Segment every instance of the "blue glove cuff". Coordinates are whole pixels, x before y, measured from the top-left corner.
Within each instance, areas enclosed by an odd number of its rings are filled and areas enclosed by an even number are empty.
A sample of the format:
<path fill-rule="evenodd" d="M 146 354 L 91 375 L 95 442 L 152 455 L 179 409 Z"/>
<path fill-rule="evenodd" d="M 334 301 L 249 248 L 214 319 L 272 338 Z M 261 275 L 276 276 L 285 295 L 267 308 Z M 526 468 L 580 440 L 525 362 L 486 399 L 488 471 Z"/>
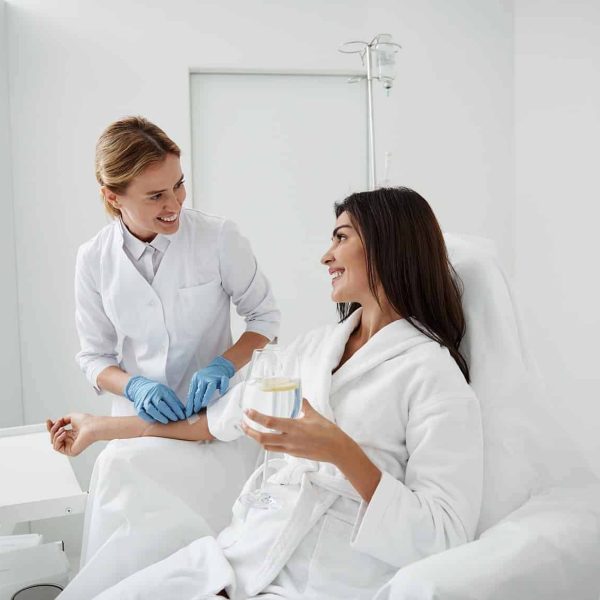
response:
<path fill-rule="evenodd" d="M 133 376 L 128 382 L 125 388 L 124 392 L 124 396 L 133 403 L 135 400 L 135 396 L 140 388 L 140 386 L 149 381 L 151 381 L 142 376 Z"/>
<path fill-rule="evenodd" d="M 234 376 L 235 372 L 235 368 L 232 362 L 222 356 L 218 356 L 207 366 L 209 367 L 213 366 L 217 367 L 222 368 L 226 371 L 227 376 L 230 378 Z"/>

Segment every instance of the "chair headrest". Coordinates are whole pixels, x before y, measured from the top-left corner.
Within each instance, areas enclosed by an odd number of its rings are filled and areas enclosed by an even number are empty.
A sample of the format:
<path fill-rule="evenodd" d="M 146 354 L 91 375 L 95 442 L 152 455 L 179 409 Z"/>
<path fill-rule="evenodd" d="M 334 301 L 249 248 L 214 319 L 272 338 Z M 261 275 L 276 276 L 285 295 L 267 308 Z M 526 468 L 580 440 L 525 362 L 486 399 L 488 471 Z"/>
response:
<path fill-rule="evenodd" d="M 520 506 L 534 491 L 549 485 L 579 483 L 591 479 L 591 469 L 572 440 L 560 426 L 556 408 L 545 400 L 544 387 L 535 362 L 531 354 L 513 290 L 499 261 L 493 241 L 473 236 L 445 234 L 449 258 L 464 286 L 462 302 L 466 323 L 466 333 L 461 344 L 461 350 L 469 366 L 472 386 L 481 404 L 484 435 L 484 490 L 479 532 L 483 531 Z"/>

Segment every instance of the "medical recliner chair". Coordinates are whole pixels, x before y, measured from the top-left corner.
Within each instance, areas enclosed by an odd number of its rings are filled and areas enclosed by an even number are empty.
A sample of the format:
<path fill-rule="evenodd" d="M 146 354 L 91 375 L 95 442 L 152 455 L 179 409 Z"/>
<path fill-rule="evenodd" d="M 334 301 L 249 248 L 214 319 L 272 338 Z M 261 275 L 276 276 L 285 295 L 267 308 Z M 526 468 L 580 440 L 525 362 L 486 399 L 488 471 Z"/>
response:
<path fill-rule="evenodd" d="M 553 407 L 545 401 L 543 385 L 530 356 L 511 290 L 498 261 L 492 244 L 485 240 L 463 236 L 445 235 L 451 261 L 464 283 L 463 306 L 468 327 L 462 347 L 470 366 L 473 387 L 481 403 L 484 434 L 484 492 L 477 540 L 405 566 L 376 595 L 374 600 L 598 600 L 600 596 L 600 482 L 594 474 L 600 472 L 600 457 L 592 457 L 597 463 L 593 465 L 575 449 L 575 444 L 561 428 Z"/>
<path fill-rule="evenodd" d="M 485 444 L 484 494 L 477 540 L 405 566 L 374 596 L 374 600 L 588 600 L 600 600 L 600 482 L 553 417 L 552 408 L 544 401 L 543 388 L 528 352 L 510 289 L 490 242 L 480 239 L 447 235 L 446 239 L 452 262 L 464 283 L 463 302 L 468 329 L 462 348 L 469 363 L 473 386 L 481 403 Z M 97 502 L 97 510 L 88 512 L 84 529 L 88 532 L 82 553 L 81 582 L 71 590 L 71 598 L 91 598 L 105 588 L 207 535 L 206 523 L 217 533 L 229 519 L 231 505 L 246 477 L 254 469 L 257 447 L 253 443 L 239 456 L 232 444 L 207 444 L 201 453 L 192 452 L 190 442 L 152 438 L 111 441 L 96 463 L 92 480 L 107 482 L 102 489 L 97 488 L 87 504 Z M 206 490 L 209 481 L 211 490 L 219 489 L 217 506 Z M 202 478 L 186 477 L 193 470 L 202 472 Z M 131 552 L 136 543 L 144 552 Z M 89 534 L 95 530 L 104 532 L 99 537 Z"/>

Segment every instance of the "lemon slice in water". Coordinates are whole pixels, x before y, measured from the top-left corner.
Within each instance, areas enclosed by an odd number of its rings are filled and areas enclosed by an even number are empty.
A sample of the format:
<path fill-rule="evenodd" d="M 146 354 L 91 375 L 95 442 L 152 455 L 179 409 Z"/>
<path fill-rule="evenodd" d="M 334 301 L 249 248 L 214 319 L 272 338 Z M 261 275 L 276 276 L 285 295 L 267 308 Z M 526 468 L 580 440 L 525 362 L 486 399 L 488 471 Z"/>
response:
<path fill-rule="evenodd" d="M 260 388 L 261 391 L 274 392 L 281 392 L 295 390 L 298 386 L 298 382 L 294 380 L 284 377 L 274 377 L 270 378 L 266 378 L 261 381 Z"/>

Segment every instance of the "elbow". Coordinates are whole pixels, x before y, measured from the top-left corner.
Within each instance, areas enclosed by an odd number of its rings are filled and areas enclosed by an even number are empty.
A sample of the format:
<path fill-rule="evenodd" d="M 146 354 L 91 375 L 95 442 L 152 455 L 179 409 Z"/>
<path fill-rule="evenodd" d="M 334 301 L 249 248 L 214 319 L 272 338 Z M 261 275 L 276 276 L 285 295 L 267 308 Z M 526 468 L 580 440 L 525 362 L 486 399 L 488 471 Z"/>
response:
<path fill-rule="evenodd" d="M 419 538 L 415 538 L 417 554 L 420 558 L 446 551 L 474 540 L 478 516 L 474 511 L 465 506 L 458 507 L 441 498 L 426 498 L 420 497 L 421 505 L 420 518 L 415 521 L 414 526 L 415 533 L 420 532 Z"/>
<path fill-rule="evenodd" d="M 75 360 L 91 385 L 96 388 L 97 386 L 97 381 L 101 373 L 107 368 L 112 366 L 119 367 L 116 353 L 99 353 L 88 351 L 81 351 L 76 356 Z"/>
<path fill-rule="evenodd" d="M 474 541 L 479 514 L 475 514 L 471 512 L 466 512 L 461 515 L 445 506 L 441 508 L 442 515 L 441 519 L 442 521 L 440 529 L 443 533 L 439 538 L 439 547 L 438 551 L 443 551 Z"/>
<path fill-rule="evenodd" d="M 263 336 L 271 341 L 279 334 L 281 317 L 280 312 L 278 310 L 267 313 L 263 313 L 254 315 L 248 315 L 246 318 L 247 332 L 252 332 Z"/>

